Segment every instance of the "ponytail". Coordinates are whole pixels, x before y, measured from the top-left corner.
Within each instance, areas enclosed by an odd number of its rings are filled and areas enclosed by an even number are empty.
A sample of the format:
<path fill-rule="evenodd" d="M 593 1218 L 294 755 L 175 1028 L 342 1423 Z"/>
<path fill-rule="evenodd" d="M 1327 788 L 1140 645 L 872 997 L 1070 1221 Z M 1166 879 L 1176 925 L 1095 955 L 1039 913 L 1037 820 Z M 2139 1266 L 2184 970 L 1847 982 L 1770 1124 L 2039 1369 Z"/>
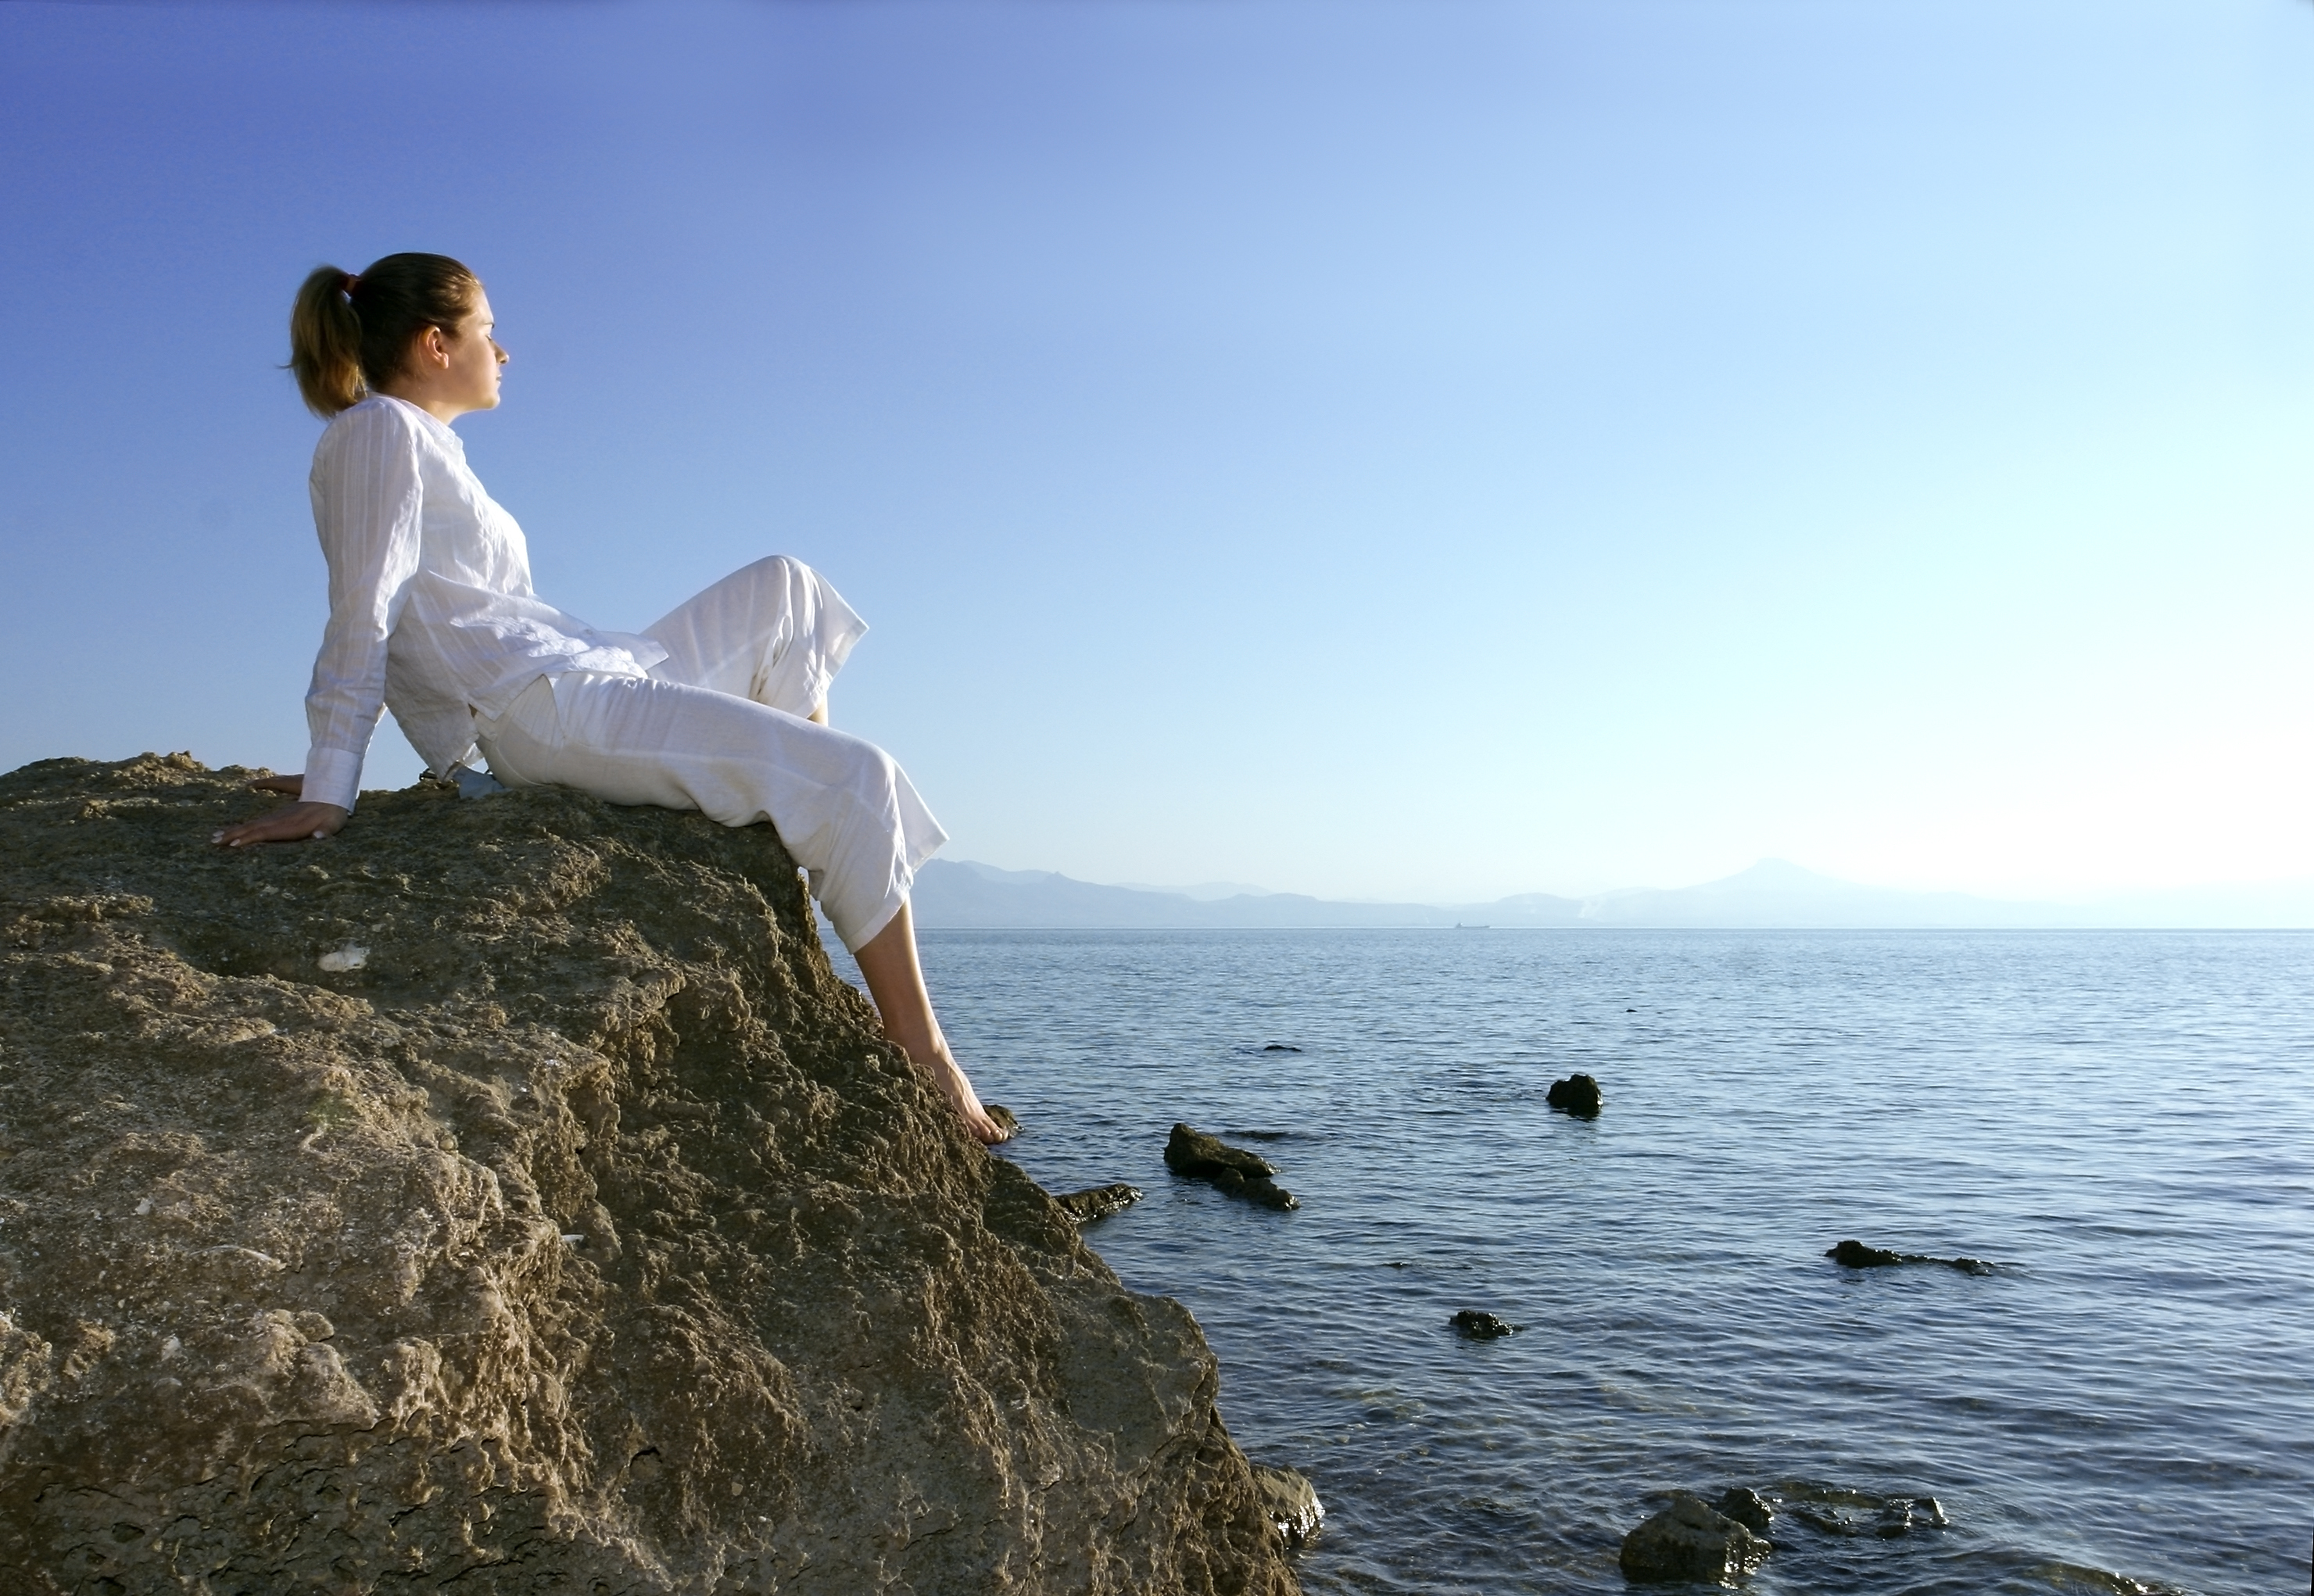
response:
<path fill-rule="evenodd" d="M 307 408 L 326 419 L 360 401 L 402 370 L 412 340 L 430 326 L 453 335 L 473 305 L 482 285 L 471 270 L 450 257 L 407 251 L 381 258 L 357 277 L 330 265 L 310 272 L 296 295 L 290 320 L 291 368 Z"/>
<path fill-rule="evenodd" d="M 290 320 L 291 367 L 307 408 L 325 419 L 361 401 L 366 388 L 359 364 L 361 324 L 350 304 L 345 289 L 356 280 L 336 267 L 324 266 L 311 272 L 296 294 Z"/>

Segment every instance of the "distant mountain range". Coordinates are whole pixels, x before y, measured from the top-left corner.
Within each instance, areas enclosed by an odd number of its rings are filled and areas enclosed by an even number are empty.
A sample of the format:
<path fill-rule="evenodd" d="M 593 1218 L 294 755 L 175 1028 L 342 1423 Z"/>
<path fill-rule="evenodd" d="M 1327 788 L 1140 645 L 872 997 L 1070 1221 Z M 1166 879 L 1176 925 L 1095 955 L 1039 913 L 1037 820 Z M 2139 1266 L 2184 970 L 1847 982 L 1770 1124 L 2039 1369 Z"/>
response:
<path fill-rule="evenodd" d="M 1578 899 L 1535 893 L 1462 906 L 1344 902 L 1217 883 L 1183 890 L 1093 884 L 1051 872 L 1007 870 L 969 861 L 932 860 L 918 873 L 914 896 L 915 921 L 926 928 L 1455 927 L 1524 928 L 1993 929 L 2123 927 L 2314 927 L 2314 883 L 2272 887 L 2188 889 L 2077 905 L 2008 902 L 1955 893 L 1917 893 L 1859 886 L 1771 859 L 1724 879 L 1686 888 L 1612 892 Z"/>

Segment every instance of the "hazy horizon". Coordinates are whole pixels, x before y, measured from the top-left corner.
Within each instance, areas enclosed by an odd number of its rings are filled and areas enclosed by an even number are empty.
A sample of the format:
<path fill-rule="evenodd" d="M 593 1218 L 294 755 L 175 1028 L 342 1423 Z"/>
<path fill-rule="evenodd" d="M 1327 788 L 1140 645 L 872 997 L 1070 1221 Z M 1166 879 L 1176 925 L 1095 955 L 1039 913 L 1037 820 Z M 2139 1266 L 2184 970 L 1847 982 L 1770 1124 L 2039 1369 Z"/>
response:
<path fill-rule="evenodd" d="M 835 688 L 835 721 L 891 749 L 953 836 L 947 855 L 1107 882 L 1247 883 L 1335 899 L 1441 904 L 1705 883 L 1778 857 L 1851 881 L 2035 903 L 2314 881 L 2314 753 L 2303 705 L 2314 656 L 2299 595 L 2314 586 L 2313 9 L 2299 0 L 1534 0 L 1041 4 L 1029 0 L 630 6 L 78 5 L 0 5 L 0 284 L 22 322 L 0 374 L 0 629 L 17 689 L 0 715 L 0 763 L 189 748 L 203 761 L 296 767 L 324 595 L 304 482 L 317 428 L 280 370 L 289 295 L 314 263 L 441 249 L 481 272 L 512 357 L 502 410 L 460 424 L 480 477 L 525 526 L 541 594 L 604 627 L 639 627 L 730 568 L 778 551 L 817 564 L 873 627 Z M 418 766 L 389 723 L 365 780 L 393 786 Z"/>
<path fill-rule="evenodd" d="M 1740 869 L 1704 880 L 1644 884 L 1571 892 L 1531 886 L 1469 899 L 1336 897 L 1248 883 L 1209 881 L 1172 886 L 1159 883 L 1089 881 L 1085 884 L 1130 891 L 1184 895 L 1197 902 L 1215 902 L 1235 894 L 1254 896 L 1304 895 L 1348 904 L 1412 903 L 1438 908 L 1469 908 L 1527 896 L 1549 896 L 1583 902 L 1722 886 L 1765 873 L 1793 870 L 1830 886 L 1878 893 L 1931 895 L 1951 889 L 1898 887 L 1883 883 L 1850 880 L 1790 860 L 1762 857 Z M 2179 903 L 2268 900 L 2274 907 L 2292 909 L 2292 922 L 2314 926 L 2314 877 L 2261 882 L 2203 882 L 2154 889 L 2124 889 L 2043 899 L 2013 899 L 1977 894 L 1959 895 L 2010 906 L 2089 909 L 2155 905 L 2167 899 Z M 952 856 L 952 850 L 939 857 L 968 869 L 1025 876 L 1068 874 L 1036 867 L 1001 866 Z"/>

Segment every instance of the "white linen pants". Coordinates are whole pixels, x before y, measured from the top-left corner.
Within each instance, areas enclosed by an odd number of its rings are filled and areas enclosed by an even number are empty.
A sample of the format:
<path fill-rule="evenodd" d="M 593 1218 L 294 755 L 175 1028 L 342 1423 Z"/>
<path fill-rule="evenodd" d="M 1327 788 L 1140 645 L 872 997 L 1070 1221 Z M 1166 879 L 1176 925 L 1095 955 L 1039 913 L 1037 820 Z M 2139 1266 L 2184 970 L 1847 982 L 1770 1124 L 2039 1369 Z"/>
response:
<path fill-rule="evenodd" d="M 816 570 L 783 556 L 748 566 L 699 595 L 644 631 L 670 652 L 646 677 L 571 670 L 540 676 L 497 718 L 477 715 L 477 737 L 494 775 L 509 786 L 566 785 L 615 803 L 696 810 L 730 827 L 768 820 L 800 866 L 846 947 L 855 950 L 884 928 L 905 903 L 914 871 L 947 838 L 902 771 L 875 745 L 808 720 L 866 626 Z"/>

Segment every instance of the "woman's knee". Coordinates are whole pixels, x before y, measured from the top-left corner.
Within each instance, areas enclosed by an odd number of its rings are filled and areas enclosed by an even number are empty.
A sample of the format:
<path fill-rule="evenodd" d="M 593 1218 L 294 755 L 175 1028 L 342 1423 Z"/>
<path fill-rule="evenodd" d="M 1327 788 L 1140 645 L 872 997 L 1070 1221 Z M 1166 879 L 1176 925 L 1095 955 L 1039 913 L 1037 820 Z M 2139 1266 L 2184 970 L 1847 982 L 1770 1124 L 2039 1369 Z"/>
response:
<path fill-rule="evenodd" d="M 787 590 L 808 580 L 813 574 L 809 567 L 796 558 L 782 554 L 773 554 L 753 562 L 736 574 L 761 586 Z"/>

